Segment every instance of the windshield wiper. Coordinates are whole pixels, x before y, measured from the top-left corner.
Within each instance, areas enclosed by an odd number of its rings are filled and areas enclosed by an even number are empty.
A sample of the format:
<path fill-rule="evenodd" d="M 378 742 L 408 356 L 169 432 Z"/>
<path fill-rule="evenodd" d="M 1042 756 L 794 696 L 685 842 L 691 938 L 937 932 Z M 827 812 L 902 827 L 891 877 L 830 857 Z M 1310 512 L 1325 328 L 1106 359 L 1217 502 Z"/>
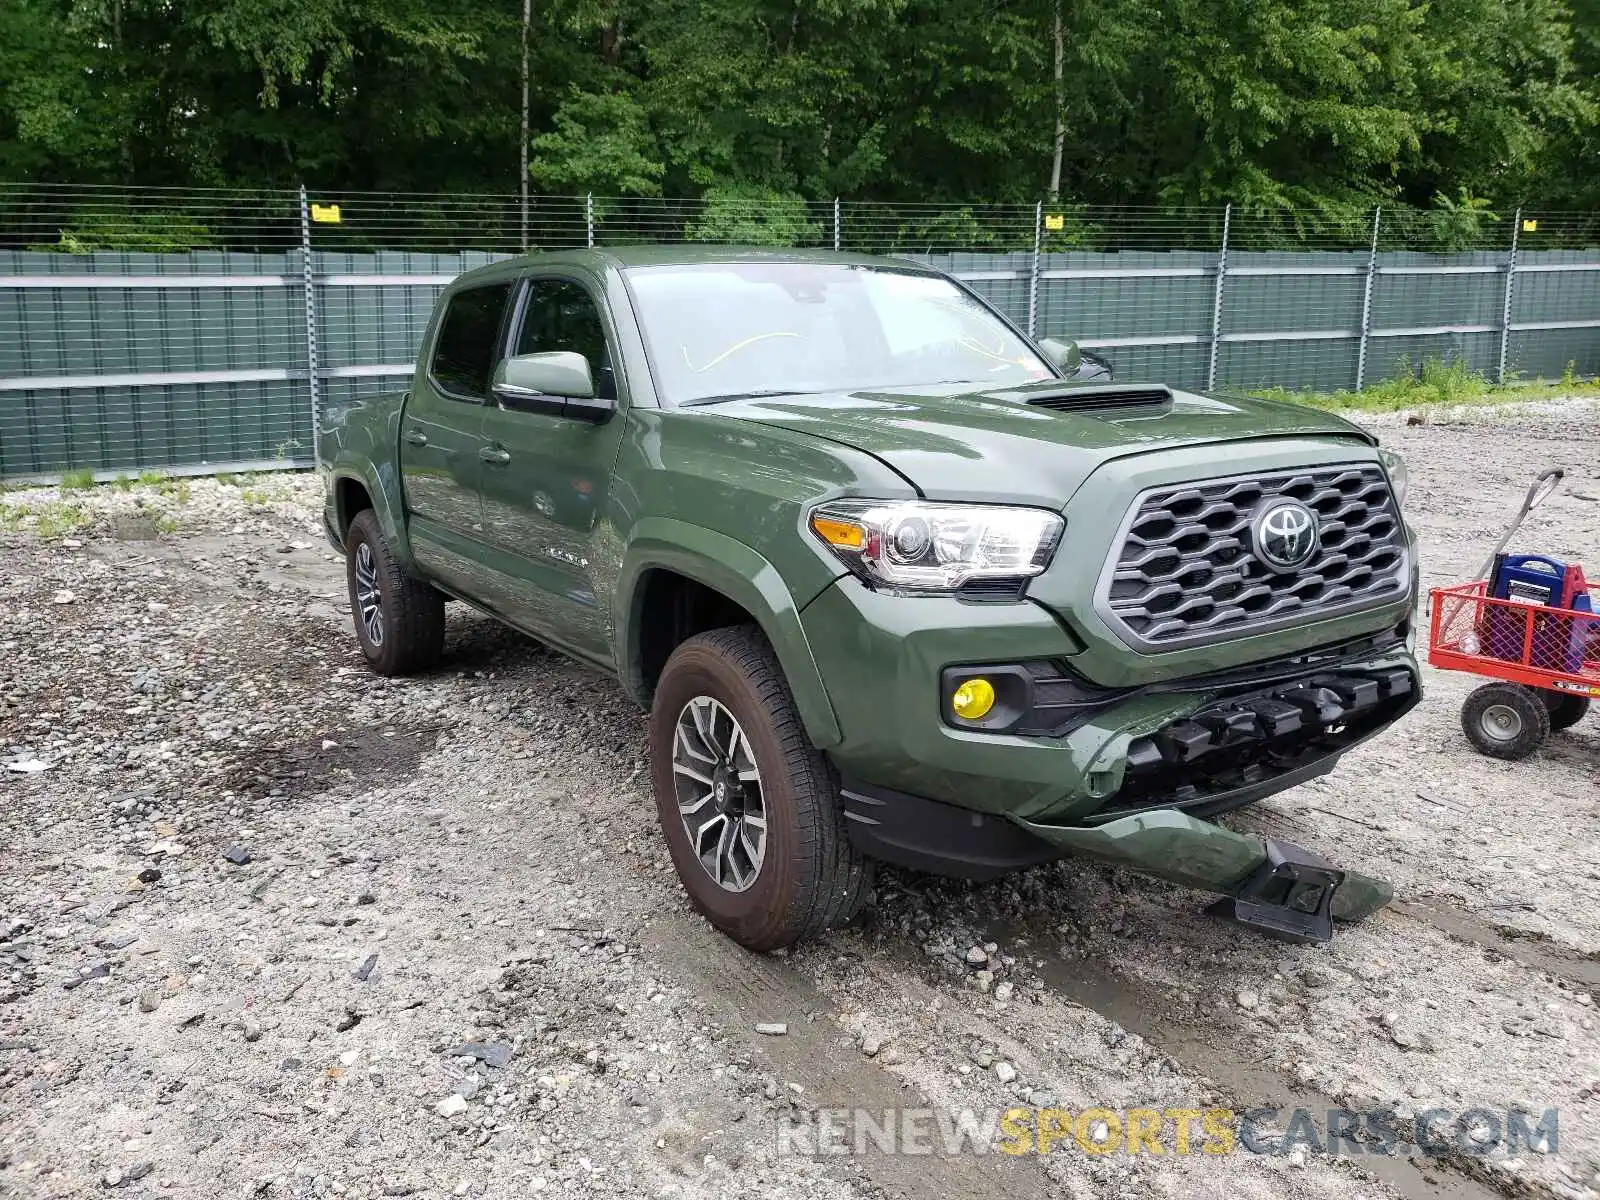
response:
<path fill-rule="evenodd" d="M 692 407 L 750 399 L 820 394 L 818 392 L 793 389 L 764 388 L 741 392 L 702 397 L 681 402 L 679 407 Z"/>

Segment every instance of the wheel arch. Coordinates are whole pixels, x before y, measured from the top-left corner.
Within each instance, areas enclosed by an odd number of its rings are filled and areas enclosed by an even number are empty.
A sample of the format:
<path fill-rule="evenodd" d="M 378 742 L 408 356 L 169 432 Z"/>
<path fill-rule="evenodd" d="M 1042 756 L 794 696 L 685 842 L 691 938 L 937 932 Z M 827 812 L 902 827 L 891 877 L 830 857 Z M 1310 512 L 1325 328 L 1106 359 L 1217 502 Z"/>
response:
<path fill-rule="evenodd" d="M 369 508 L 373 510 L 393 557 L 409 570 L 413 562 L 397 480 L 388 477 L 393 473 L 363 468 L 363 463 L 335 463 L 330 486 L 332 529 L 342 550 L 351 523 L 361 510 Z"/>
<path fill-rule="evenodd" d="M 362 477 L 350 472 L 334 476 L 334 499 L 335 526 L 341 542 L 347 537 L 351 524 L 360 511 L 370 508 L 375 508 L 370 489 Z"/>
<path fill-rule="evenodd" d="M 672 648 L 686 637 L 706 629 L 739 622 L 740 615 L 759 627 L 776 654 L 811 742 L 820 749 L 840 743 L 842 736 L 790 590 L 775 567 L 750 546 L 715 531 L 670 518 L 646 518 L 636 529 L 618 577 L 614 654 L 625 689 L 648 708 L 660 669 Z M 688 607 L 664 612 L 663 605 L 670 603 Z"/>

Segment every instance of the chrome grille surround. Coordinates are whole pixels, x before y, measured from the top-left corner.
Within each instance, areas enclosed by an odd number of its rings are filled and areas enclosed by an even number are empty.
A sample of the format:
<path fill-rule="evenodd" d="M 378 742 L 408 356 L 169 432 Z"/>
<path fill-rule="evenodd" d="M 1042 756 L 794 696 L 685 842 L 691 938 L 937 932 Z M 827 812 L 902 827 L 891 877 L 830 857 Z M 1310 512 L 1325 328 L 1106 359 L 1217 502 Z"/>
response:
<path fill-rule="evenodd" d="M 1152 488 L 1140 494 L 1120 530 L 1097 592 L 1097 609 L 1113 630 L 1137 648 L 1158 651 L 1226 640 L 1386 605 L 1406 596 L 1410 585 L 1410 555 L 1404 524 L 1380 464 L 1348 463 L 1270 471 Z M 1272 572 L 1257 556 L 1252 544 L 1254 520 L 1265 507 L 1281 499 L 1297 499 L 1318 514 L 1318 549 L 1301 570 L 1286 574 Z"/>

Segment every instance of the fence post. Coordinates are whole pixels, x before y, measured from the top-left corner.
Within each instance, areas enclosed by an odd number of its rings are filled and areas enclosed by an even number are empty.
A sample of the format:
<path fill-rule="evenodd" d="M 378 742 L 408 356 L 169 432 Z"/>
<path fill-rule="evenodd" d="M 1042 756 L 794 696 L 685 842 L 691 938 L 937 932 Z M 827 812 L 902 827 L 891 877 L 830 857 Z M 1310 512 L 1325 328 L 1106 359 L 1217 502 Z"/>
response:
<path fill-rule="evenodd" d="M 594 245 L 594 204 L 592 192 L 586 195 L 585 214 L 587 246 L 592 249 Z"/>
<path fill-rule="evenodd" d="M 836 253 L 841 250 L 841 200 L 836 196 L 833 205 L 833 248 Z"/>
<path fill-rule="evenodd" d="M 315 283 L 313 267 L 309 207 L 306 189 L 302 183 L 299 188 L 299 203 L 305 326 L 313 462 L 320 467 L 319 431 L 320 427 L 320 381 Z"/>
<path fill-rule="evenodd" d="M 1381 217 L 1381 206 L 1375 206 L 1369 252 L 1369 259 L 1365 278 L 1361 314 L 1361 322 L 1355 385 L 1355 392 L 1363 391 L 1371 324 L 1371 307 L 1377 267 L 1378 242 Z"/>
<path fill-rule="evenodd" d="M 1036 204 L 1034 234 L 1029 281 L 1027 324 L 1027 332 L 1030 337 L 1035 337 L 1041 256 L 1042 226 L 1042 201 Z"/>
<path fill-rule="evenodd" d="M 1516 271 L 1522 208 L 1518 207 L 1514 216 L 1512 228 L 1512 239 L 1506 265 L 1506 274 L 1503 297 L 1503 308 L 1499 342 L 1496 380 L 1498 384 L 1505 384 L 1508 344 L 1511 322 L 1514 280 Z"/>
<path fill-rule="evenodd" d="M 532 13 L 531 0 L 523 0 L 520 48 L 520 71 L 521 93 L 520 119 L 519 162 L 520 194 L 520 246 L 523 253 L 528 252 L 529 195 L 529 100 L 530 86 L 529 35 Z"/>
<path fill-rule="evenodd" d="M 1221 334 L 1221 321 L 1231 219 L 1231 201 L 1225 207 L 1223 228 L 1215 279 L 1210 347 L 1206 379 L 1206 390 L 1213 390 L 1216 385 L 1216 376 Z"/>

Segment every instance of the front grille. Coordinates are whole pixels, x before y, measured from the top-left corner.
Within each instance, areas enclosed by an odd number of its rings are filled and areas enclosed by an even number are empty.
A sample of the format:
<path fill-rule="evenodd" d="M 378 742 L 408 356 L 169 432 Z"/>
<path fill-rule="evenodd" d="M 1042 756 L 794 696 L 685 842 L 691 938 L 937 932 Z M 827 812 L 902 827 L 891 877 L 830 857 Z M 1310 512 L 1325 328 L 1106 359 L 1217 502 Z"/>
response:
<path fill-rule="evenodd" d="M 1162 487 L 1143 494 L 1125 528 L 1118 557 L 1100 596 L 1103 613 L 1138 645 L 1163 649 L 1243 635 L 1371 607 L 1404 596 L 1409 581 L 1403 524 L 1380 465 L 1346 464 Z M 1280 499 L 1296 499 L 1316 512 L 1320 524 L 1318 547 L 1302 569 L 1288 574 L 1274 573 L 1258 558 L 1252 543 L 1253 521 L 1265 506 Z"/>

